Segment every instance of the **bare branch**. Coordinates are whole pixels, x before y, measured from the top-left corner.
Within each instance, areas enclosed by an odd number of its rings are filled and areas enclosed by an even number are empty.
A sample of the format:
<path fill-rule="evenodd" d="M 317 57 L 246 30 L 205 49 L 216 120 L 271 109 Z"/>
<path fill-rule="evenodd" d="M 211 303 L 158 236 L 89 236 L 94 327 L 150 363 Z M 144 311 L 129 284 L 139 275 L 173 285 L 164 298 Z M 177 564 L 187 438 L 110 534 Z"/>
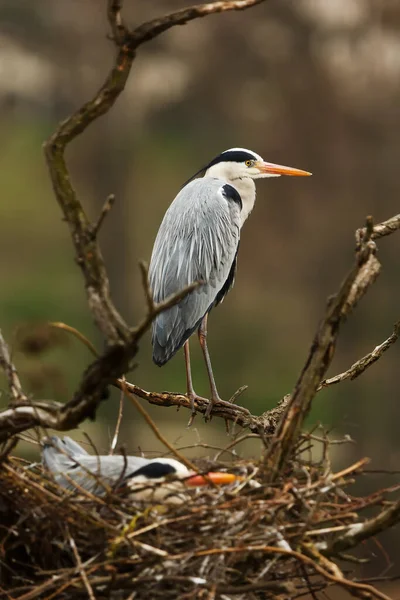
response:
<path fill-rule="evenodd" d="M 94 356 L 98 357 L 98 353 L 96 349 L 88 338 L 81 333 L 80 331 L 73 327 L 62 322 L 49 322 L 49 326 L 66 331 L 70 333 L 85 345 Z"/>
<path fill-rule="evenodd" d="M 258 433 L 264 431 L 265 417 L 258 417 L 251 414 L 248 409 L 234 404 L 224 403 L 224 404 L 216 402 L 213 411 L 213 416 L 217 416 L 236 423 L 242 427 L 249 427 L 251 431 Z M 131 393 L 157 406 L 169 407 L 173 406 L 186 408 L 191 410 L 191 400 L 185 395 L 176 393 L 164 392 L 149 392 L 132 383 L 117 381 L 115 385 L 120 389 L 124 386 Z M 208 399 L 198 398 L 195 402 L 195 408 L 197 412 L 205 414 L 209 403 Z"/>
<path fill-rule="evenodd" d="M 356 263 L 343 282 L 337 294 L 329 301 L 324 318 L 318 329 L 311 347 L 305 366 L 287 403 L 287 407 L 280 422 L 266 459 L 273 479 L 281 472 L 283 466 L 290 457 L 299 437 L 303 423 L 311 407 L 312 401 L 316 394 L 323 377 L 333 358 L 340 327 L 344 319 L 370 286 L 376 279 L 380 266 L 374 255 L 375 249 L 374 243 L 369 240 L 368 233 L 369 220 L 365 239 L 356 254 Z"/>
<path fill-rule="evenodd" d="M 157 315 L 177 304 L 191 292 L 203 283 L 197 281 L 191 284 L 190 284 L 177 293 L 170 296 L 163 301 L 157 304 L 153 303 L 151 292 L 149 288 L 145 288 L 145 294 L 147 302 L 148 310 L 147 314 L 139 325 L 132 329 L 132 338 L 138 341 L 149 328 L 151 324 Z"/>
<path fill-rule="evenodd" d="M 323 380 L 319 386 L 317 391 L 329 386 L 339 383 L 348 379 L 354 380 L 358 377 L 368 368 L 381 358 L 384 353 L 396 342 L 400 334 L 400 321 L 395 324 L 392 335 L 382 343 L 375 347 L 373 351 L 357 361 L 347 370 L 333 377 Z"/>
<path fill-rule="evenodd" d="M 383 222 L 379 224 L 374 226 L 371 234 L 370 239 L 374 240 L 391 234 L 400 229 L 400 213 Z M 356 231 L 356 241 L 359 246 L 363 240 L 367 232 L 367 228 L 361 228 Z"/>
<path fill-rule="evenodd" d="M 9 387 L 12 398 L 13 404 L 16 404 L 27 399 L 23 392 L 21 384 L 16 369 L 11 360 L 9 352 L 8 347 L 4 339 L 0 329 L 0 366 L 4 371 L 8 380 Z"/>
<path fill-rule="evenodd" d="M 105 218 L 110 211 L 115 201 L 115 194 L 110 194 L 107 198 L 103 206 L 99 216 L 97 222 L 91 226 L 91 234 L 93 239 L 97 239 L 96 238 Z"/>
<path fill-rule="evenodd" d="M 400 500 L 396 501 L 389 508 L 382 510 L 379 514 L 363 523 L 358 523 L 350 525 L 347 531 L 343 534 L 339 536 L 329 545 L 325 542 L 321 542 L 319 545 L 320 550 L 327 556 L 332 556 L 355 547 L 363 541 L 376 535 L 400 522 Z"/>
<path fill-rule="evenodd" d="M 131 50 L 135 50 L 142 44 L 153 39 L 174 26 L 183 25 L 192 20 L 204 17 L 213 14 L 231 11 L 245 10 L 263 2 L 266 0 L 231 0 L 229 1 L 220 1 L 207 3 L 186 8 L 160 18 L 155 19 L 139 26 L 125 38 L 124 42 L 129 45 Z"/>
<path fill-rule="evenodd" d="M 67 531 L 70 545 L 73 552 L 78 570 L 80 574 L 86 590 L 88 595 L 89 600 L 95 600 L 95 597 L 87 575 L 84 568 L 74 539 L 69 532 L 68 526 L 66 527 Z"/>
<path fill-rule="evenodd" d="M 120 394 L 119 407 L 118 413 L 117 420 L 113 437 L 111 443 L 109 453 L 109 455 L 113 455 L 117 445 L 119 436 L 120 428 L 122 422 L 124 402 L 124 394 L 121 390 Z"/>

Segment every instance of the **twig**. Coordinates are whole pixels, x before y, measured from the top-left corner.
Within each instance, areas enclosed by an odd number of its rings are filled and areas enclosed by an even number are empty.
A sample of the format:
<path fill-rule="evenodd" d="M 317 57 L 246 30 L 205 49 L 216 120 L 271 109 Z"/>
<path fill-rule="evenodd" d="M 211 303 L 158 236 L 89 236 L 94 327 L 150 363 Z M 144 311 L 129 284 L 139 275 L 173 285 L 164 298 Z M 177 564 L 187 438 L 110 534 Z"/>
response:
<path fill-rule="evenodd" d="M 400 499 L 388 508 L 385 509 L 376 516 L 362 523 L 357 523 L 350 525 L 346 533 L 339 536 L 330 544 L 322 541 L 319 545 L 320 550 L 327 556 L 332 556 L 355 547 L 361 542 L 374 536 L 400 522 Z"/>
<path fill-rule="evenodd" d="M 7 378 L 10 391 L 12 398 L 13 404 L 18 403 L 21 401 L 25 401 L 28 399 L 23 392 L 21 384 L 16 369 L 11 360 L 9 352 L 8 347 L 4 339 L 0 329 L 0 366 L 4 371 Z"/>
<path fill-rule="evenodd" d="M 148 314 L 152 314 L 154 312 L 155 304 L 153 298 L 152 291 L 150 287 L 148 276 L 148 267 L 146 261 L 140 261 L 139 266 L 141 273 L 142 281 L 142 285 L 145 295 L 146 302 L 147 306 Z"/>
<path fill-rule="evenodd" d="M 111 444 L 109 454 L 113 455 L 114 452 L 118 442 L 119 433 L 123 415 L 124 397 L 124 393 L 121 389 L 120 396 L 119 407 L 117 420 L 113 438 Z"/>
<path fill-rule="evenodd" d="M 93 239 L 96 239 L 100 229 L 103 223 L 105 218 L 110 211 L 115 201 L 115 194 L 110 194 L 107 198 L 103 206 L 97 221 L 95 224 L 91 225 L 91 235 Z"/>
<path fill-rule="evenodd" d="M 357 361 L 348 370 L 328 379 L 323 380 L 319 386 L 317 391 L 318 391 L 325 387 L 339 383 L 347 379 L 353 380 L 360 376 L 363 372 L 378 360 L 397 340 L 400 334 L 400 321 L 395 324 L 392 335 L 382 343 L 375 347 L 373 351 Z"/>
<path fill-rule="evenodd" d="M 400 229 L 400 214 L 398 214 L 381 223 L 377 225 L 373 226 L 370 236 L 370 239 L 374 240 L 391 234 Z M 357 230 L 355 235 L 357 244 L 360 245 L 364 240 L 367 233 L 367 228 L 362 228 Z"/>
<path fill-rule="evenodd" d="M 177 25 L 183 25 L 192 20 L 204 17 L 213 14 L 229 11 L 234 11 L 245 10 L 265 1 L 265 0 L 230 0 L 211 2 L 186 8 L 160 18 L 158 18 L 143 24 L 138 27 L 124 39 L 124 43 L 126 43 L 132 51 L 136 50 L 138 46 L 153 39 L 162 33 Z"/>
<path fill-rule="evenodd" d="M 90 351 L 94 356 L 99 357 L 98 353 L 91 341 L 78 330 L 75 328 L 62 322 L 49 322 L 49 326 L 66 331 L 72 334 L 84 344 Z"/>
<path fill-rule="evenodd" d="M 69 539 L 70 545 L 75 558 L 78 569 L 90 600 L 96 600 L 93 591 L 86 573 L 81 560 L 75 541 L 70 534 L 67 526 L 66 528 Z"/>

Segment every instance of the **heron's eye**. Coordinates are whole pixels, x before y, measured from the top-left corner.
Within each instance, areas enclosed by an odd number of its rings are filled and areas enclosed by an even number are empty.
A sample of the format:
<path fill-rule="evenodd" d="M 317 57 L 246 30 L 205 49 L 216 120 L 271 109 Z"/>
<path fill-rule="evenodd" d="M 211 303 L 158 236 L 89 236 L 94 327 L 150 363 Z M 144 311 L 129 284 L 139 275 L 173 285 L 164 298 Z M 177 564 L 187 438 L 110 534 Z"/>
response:
<path fill-rule="evenodd" d="M 252 160 L 247 160 L 246 159 L 245 164 L 247 167 L 251 167 L 254 163 L 254 161 Z"/>

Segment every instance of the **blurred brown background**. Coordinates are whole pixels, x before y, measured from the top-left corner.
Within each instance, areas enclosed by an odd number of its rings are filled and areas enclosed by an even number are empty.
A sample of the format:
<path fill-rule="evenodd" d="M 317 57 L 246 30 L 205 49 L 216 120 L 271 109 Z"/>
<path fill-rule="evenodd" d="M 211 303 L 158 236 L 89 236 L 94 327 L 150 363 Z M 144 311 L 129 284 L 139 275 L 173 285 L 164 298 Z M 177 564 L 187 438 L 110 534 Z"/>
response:
<path fill-rule="evenodd" d="M 108 266 L 115 303 L 133 325 L 145 311 L 137 262 L 148 258 L 162 215 L 182 184 L 207 161 L 231 146 L 248 147 L 270 161 L 310 170 L 314 175 L 309 179 L 284 178 L 259 182 L 257 206 L 243 230 L 238 274 L 234 290 L 210 319 L 210 347 L 221 396 L 227 398 L 244 382 L 250 386 L 241 401 L 257 414 L 274 405 L 294 384 L 329 295 L 335 291 L 353 259 L 354 232 L 370 213 L 377 223 L 399 212 L 400 182 L 400 2 L 391 0 L 270 0 L 248 12 L 213 16 L 174 29 L 140 49 L 126 90 L 113 110 L 70 146 L 68 156 L 74 184 L 89 214 L 95 219 L 107 195 L 114 192 L 118 200 L 101 233 L 101 244 Z M 20 345 L 27 332 L 36 340 L 43 334 L 40 322 L 63 321 L 81 330 L 101 347 L 87 308 L 79 269 L 75 266 L 70 238 L 52 193 L 40 145 L 58 123 L 92 95 L 102 83 L 114 57 L 114 47 L 108 39 L 105 3 L 92 0 L 1 0 L 0 5 L 0 191 L 0 325 L 8 339 L 27 389 L 40 398 L 68 399 L 91 356 L 74 339 L 58 334 L 42 353 L 32 340 Z M 395 347 L 356 382 L 349 382 L 320 393 L 309 422 L 323 421 L 337 435 L 349 433 L 358 443 L 340 450 L 339 462 L 366 454 L 373 458 L 373 468 L 399 468 L 399 347 Z M 384 266 L 381 276 L 343 331 L 330 375 L 345 369 L 390 335 L 394 321 L 400 318 L 399 237 L 394 236 L 379 243 L 379 255 Z M 149 390 L 185 390 L 183 359 L 178 356 L 161 370 L 151 363 L 150 339 L 148 335 L 137 358 L 139 366 L 129 379 Z M 191 430 L 185 430 L 188 413 L 157 409 L 151 411 L 170 440 L 182 446 L 203 440 L 226 443 L 223 430 L 216 421 L 205 427 L 199 418 Z M 130 451 L 160 448 L 136 413 L 128 405 L 120 438 Z M 125 1 L 126 21 L 132 25 L 190 4 L 182 1 Z M 115 424 L 117 395 L 100 409 L 98 421 L 85 425 L 101 451 L 106 449 Z M 193 356 L 196 390 L 205 394 L 208 388 L 199 350 Z M 400 539 L 393 533 L 384 544 L 394 559 Z M 371 490 L 395 481 L 377 476 L 366 483 Z M 1 403 L 7 402 L 4 382 Z"/>

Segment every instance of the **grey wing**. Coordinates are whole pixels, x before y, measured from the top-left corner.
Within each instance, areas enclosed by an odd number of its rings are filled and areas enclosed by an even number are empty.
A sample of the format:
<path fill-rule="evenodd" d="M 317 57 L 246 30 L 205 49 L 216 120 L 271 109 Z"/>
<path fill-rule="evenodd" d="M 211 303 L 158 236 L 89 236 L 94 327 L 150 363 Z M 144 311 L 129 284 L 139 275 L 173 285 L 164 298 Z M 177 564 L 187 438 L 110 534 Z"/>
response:
<path fill-rule="evenodd" d="M 150 283 L 155 301 L 159 302 L 197 280 L 205 283 L 187 296 L 178 304 L 160 314 L 153 323 L 153 359 L 156 364 L 163 365 L 174 355 L 199 325 L 202 319 L 214 304 L 228 279 L 235 261 L 240 235 L 240 218 L 241 202 L 239 194 L 233 187 L 218 179 L 205 177 L 191 182 L 182 189 L 169 208 L 160 227 L 153 250 L 149 271 Z"/>
<path fill-rule="evenodd" d="M 42 454 L 43 464 L 52 474 L 57 483 L 68 490 L 75 491 L 82 488 L 91 493 L 101 495 L 106 492 L 106 486 L 111 486 L 128 476 L 149 462 L 146 458 L 130 456 L 125 458 L 121 456 L 96 456 L 90 455 L 74 441 L 69 438 L 64 438 L 64 440 L 54 437 L 51 444 L 45 444 Z M 102 486 L 102 480 L 106 485 Z"/>

